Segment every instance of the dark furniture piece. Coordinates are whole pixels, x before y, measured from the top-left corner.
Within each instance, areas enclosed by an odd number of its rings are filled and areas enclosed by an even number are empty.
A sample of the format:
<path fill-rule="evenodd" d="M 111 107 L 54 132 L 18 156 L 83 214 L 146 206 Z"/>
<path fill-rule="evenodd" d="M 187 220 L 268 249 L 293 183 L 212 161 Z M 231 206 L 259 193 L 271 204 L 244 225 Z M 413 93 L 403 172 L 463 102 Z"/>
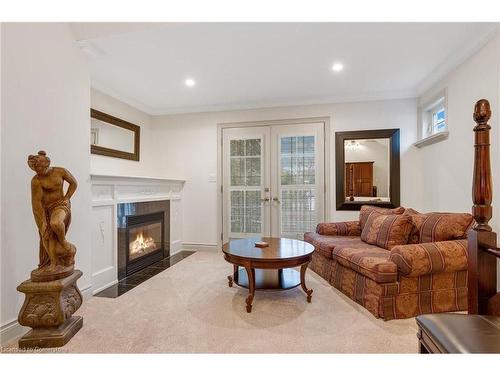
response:
<path fill-rule="evenodd" d="M 373 179 L 373 168 L 374 162 L 370 161 L 371 162 L 351 162 L 345 163 L 346 179 L 346 183 L 345 190 L 348 194 L 350 198 L 357 197 L 373 197 L 374 192 Z"/>
<path fill-rule="evenodd" d="M 249 289 L 249 294 L 246 300 L 246 310 L 250 314 L 256 289 L 288 289 L 301 286 L 307 296 L 307 301 L 311 302 L 313 290 L 306 287 L 305 280 L 305 274 L 314 249 L 312 245 L 299 240 L 284 238 L 274 238 L 265 237 L 259 238 L 236 239 L 224 244 L 222 249 L 226 260 L 233 265 L 233 274 L 228 277 L 229 288 L 233 286 L 233 281 L 238 285 Z M 262 248 L 256 247 L 255 242 L 267 242 L 270 246 Z M 300 274 L 291 268 L 301 266 Z M 239 270 L 239 266 L 245 269 Z"/>
<path fill-rule="evenodd" d="M 441 314 L 431 314 L 418 316 L 416 319 L 419 330 L 417 335 L 419 339 L 419 353 L 500 353 L 500 317 L 476 315 L 467 315 L 448 313 Z"/>
<path fill-rule="evenodd" d="M 336 210 L 344 210 L 359 211 L 362 205 L 367 204 L 388 208 L 394 208 L 400 205 L 400 129 L 382 129 L 380 130 L 348 131 L 335 133 L 335 164 L 336 172 L 335 176 L 336 180 Z M 345 160 L 345 142 L 348 141 L 372 139 L 388 139 L 389 139 L 390 156 L 388 173 L 390 177 L 389 193 L 390 201 L 361 201 L 348 199 L 353 196 L 346 189 L 346 185 Z"/>
<path fill-rule="evenodd" d="M 475 141 L 473 183 L 472 187 L 473 205 L 472 211 L 476 224 L 468 234 L 468 311 L 469 315 L 455 315 L 451 314 L 433 315 L 423 315 L 416 318 L 419 329 L 420 353 L 500 353 L 500 299 L 500 295 L 497 291 L 497 258 L 500 258 L 500 250 L 497 246 L 497 236 L 488 223 L 492 216 L 492 181 L 490 163 L 490 126 L 488 122 L 491 116 L 490 106 L 488 100 L 482 99 L 475 104 L 473 118 L 477 125 L 474 127 Z"/>

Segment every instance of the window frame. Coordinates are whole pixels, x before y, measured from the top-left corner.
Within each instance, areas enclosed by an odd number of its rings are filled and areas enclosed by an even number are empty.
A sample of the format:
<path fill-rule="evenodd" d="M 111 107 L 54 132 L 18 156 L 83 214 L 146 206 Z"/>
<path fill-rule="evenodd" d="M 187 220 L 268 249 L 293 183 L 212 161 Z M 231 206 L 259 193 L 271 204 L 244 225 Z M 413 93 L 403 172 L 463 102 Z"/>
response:
<path fill-rule="evenodd" d="M 448 120 L 448 105 L 447 90 L 445 89 L 436 94 L 428 100 L 418 107 L 418 140 L 413 144 L 418 147 L 421 147 L 444 140 L 448 137 L 449 133 Z M 444 120 L 440 123 L 435 123 L 433 117 L 442 110 L 444 110 L 445 116 Z M 444 127 L 441 131 L 435 129 L 444 123 Z"/>

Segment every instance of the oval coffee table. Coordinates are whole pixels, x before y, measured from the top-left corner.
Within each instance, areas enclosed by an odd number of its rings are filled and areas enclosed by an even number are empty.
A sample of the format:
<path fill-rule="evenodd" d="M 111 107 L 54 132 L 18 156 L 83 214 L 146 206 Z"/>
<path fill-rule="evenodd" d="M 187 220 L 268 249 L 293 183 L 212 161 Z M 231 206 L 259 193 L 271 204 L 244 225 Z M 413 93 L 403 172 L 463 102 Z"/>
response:
<path fill-rule="evenodd" d="M 233 275 L 228 276 L 229 287 L 233 287 L 233 281 L 238 285 L 249 289 L 249 294 L 246 300 L 246 310 L 250 314 L 256 289 L 272 289 L 283 290 L 301 286 L 307 296 L 307 302 L 311 302 L 313 290 L 307 288 L 305 282 L 305 275 L 308 265 L 311 260 L 314 247 L 310 244 L 300 240 L 284 238 L 256 237 L 257 238 L 236 239 L 224 244 L 222 249 L 226 260 L 233 265 Z M 256 247 L 255 243 L 261 241 L 269 243 L 268 247 L 262 248 Z M 300 274 L 291 267 L 300 267 Z M 245 269 L 239 270 L 239 266 Z"/>

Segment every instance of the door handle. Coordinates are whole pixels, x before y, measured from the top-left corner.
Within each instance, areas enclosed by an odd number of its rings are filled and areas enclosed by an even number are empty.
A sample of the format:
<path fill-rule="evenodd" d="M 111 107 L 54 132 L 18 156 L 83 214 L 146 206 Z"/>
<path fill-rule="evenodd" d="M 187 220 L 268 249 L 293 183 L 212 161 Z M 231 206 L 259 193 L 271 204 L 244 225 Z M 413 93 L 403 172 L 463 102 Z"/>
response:
<path fill-rule="evenodd" d="M 280 204 L 280 202 L 279 198 L 275 197 L 273 199 L 274 203 L 275 202 L 279 204 Z"/>
<path fill-rule="evenodd" d="M 266 197 L 267 198 L 261 198 L 261 202 L 269 202 L 270 200 L 270 199 Z"/>

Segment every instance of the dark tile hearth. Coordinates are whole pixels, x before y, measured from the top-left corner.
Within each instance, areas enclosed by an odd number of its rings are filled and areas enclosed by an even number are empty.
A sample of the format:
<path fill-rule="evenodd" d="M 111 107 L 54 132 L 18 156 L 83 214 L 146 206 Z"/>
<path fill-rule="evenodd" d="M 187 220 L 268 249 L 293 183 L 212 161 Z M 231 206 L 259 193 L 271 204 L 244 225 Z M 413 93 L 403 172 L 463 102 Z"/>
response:
<path fill-rule="evenodd" d="M 119 281 L 118 283 L 111 286 L 96 294 L 95 297 L 100 297 L 115 298 L 120 296 L 150 278 L 161 272 L 185 258 L 195 253 L 195 251 L 182 251 L 155 263 Z"/>

